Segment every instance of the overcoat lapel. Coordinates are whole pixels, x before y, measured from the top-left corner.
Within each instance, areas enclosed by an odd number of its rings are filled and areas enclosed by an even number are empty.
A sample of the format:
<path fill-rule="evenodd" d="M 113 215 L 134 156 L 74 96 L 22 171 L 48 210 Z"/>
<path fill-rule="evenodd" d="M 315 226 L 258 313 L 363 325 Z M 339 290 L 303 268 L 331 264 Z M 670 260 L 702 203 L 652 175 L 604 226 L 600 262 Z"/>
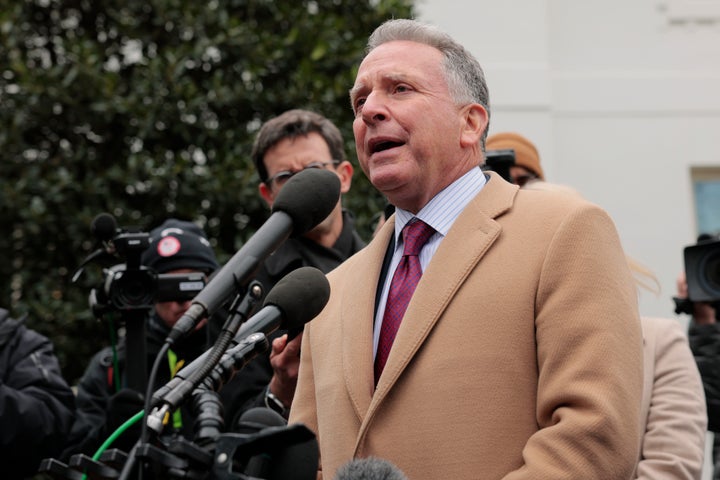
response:
<path fill-rule="evenodd" d="M 367 279 L 355 290 L 343 292 L 342 298 L 341 317 L 343 352 L 342 364 L 344 381 L 358 418 L 360 422 L 367 413 L 374 390 L 373 356 L 373 333 L 375 294 L 384 256 L 394 231 L 394 214 L 385 224 L 366 248 L 368 261 L 353 269 L 353 278 Z"/>
<path fill-rule="evenodd" d="M 404 316 L 373 398 L 373 403 L 381 402 L 424 341 L 446 308 L 456 292 L 499 234 L 500 230 L 499 225 L 473 208 L 468 207 L 442 241 L 429 266 L 423 274 Z M 472 222 L 467 221 L 471 213 L 477 218 Z"/>

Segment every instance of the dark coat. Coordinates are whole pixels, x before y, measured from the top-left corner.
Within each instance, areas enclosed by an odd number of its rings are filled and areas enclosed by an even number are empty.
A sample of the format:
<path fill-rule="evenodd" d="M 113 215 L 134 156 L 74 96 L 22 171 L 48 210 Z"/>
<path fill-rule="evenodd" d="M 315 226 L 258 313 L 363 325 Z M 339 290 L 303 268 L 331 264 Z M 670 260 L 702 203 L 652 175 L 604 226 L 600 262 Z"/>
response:
<path fill-rule="evenodd" d="M 718 438 L 718 432 L 720 432 L 720 323 L 705 325 L 698 325 L 691 321 L 688 333 L 689 342 L 702 379 L 705 394 L 708 423 L 708 430 L 716 433 L 713 447 L 714 480 L 720 480 L 720 442 Z"/>
<path fill-rule="evenodd" d="M 29 477 L 37 471 L 40 460 L 54 456 L 60 452 L 66 435 L 72 425 L 75 406 L 73 393 L 62 376 L 58 361 L 54 354 L 52 343 L 48 338 L 24 326 L 20 321 L 10 318 L 6 310 L 0 308 L 0 469 L 2 478 L 9 480 Z"/>
<path fill-rule="evenodd" d="M 326 248 L 304 237 L 292 238 L 283 243 L 262 265 L 255 278 L 263 285 L 265 292 L 269 292 L 281 279 L 291 272 L 301 267 L 310 266 L 317 268 L 324 273 L 328 273 L 348 258 L 362 249 L 366 244 L 355 230 L 353 217 L 348 211 L 343 212 L 343 231 L 332 249 Z M 273 374 L 268 351 L 260 354 L 240 371 L 233 380 L 224 389 L 232 391 L 232 404 L 227 405 L 226 419 L 229 429 L 233 430 L 242 413 L 251 408 L 265 406 L 265 391 Z M 269 336 L 269 341 L 285 333 L 284 331 L 277 331 Z"/>

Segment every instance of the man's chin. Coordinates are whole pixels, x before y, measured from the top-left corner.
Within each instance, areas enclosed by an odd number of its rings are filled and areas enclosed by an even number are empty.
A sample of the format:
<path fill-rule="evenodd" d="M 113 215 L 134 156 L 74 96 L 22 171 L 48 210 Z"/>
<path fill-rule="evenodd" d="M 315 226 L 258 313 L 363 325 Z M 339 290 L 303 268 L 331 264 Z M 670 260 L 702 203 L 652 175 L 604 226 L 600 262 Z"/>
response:
<path fill-rule="evenodd" d="M 389 197 L 395 192 L 400 191 L 404 183 L 398 173 L 396 168 L 383 167 L 372 173 L 370 180 L 374 187 L 380 191 L 385 195 Z"/>

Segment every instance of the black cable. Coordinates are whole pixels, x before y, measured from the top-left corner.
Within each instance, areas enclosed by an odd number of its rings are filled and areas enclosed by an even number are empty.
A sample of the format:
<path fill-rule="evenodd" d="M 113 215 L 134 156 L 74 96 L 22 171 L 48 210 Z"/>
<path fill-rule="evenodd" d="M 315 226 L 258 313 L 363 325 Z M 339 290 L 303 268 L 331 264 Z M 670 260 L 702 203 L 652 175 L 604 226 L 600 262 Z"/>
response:
<path fill-rule="evenodd" d="M 144 412 L 149 412 L 150 410 L 151 399 L 160 364 L 166 356 L 171 345 L 166 341 L 161 347 L 155 359 L 149 375 L 144 401 Z M 147 424 L 147 422 L 143 420 L 141 430 L 140 443 L 147 443 L 149 435 Z"/>
<path fill-rule="evenodd" d="M 127 459 L 119 476 L 118 475 L 118 480 L 128 480 L 131 472 L 135 464 L 136 456 L 136 452 L 141 444 L 140 440 L 138 440 L 129 453 Z M 142 468 L 140 468 L 139 475 L 138 479 L 142 477 Z"/>

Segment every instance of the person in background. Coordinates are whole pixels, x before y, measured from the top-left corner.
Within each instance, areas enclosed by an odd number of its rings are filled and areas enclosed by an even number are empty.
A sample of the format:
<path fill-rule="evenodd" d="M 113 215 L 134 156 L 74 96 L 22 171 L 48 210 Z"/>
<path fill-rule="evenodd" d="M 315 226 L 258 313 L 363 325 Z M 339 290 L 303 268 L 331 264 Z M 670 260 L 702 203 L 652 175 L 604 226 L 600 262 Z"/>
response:
<path fill-rule="evenodd" d="M 77 387 L 77 416 L 61 459 L 66 460 L 76 452 L 92 456 L 101 444 L 121 425 L 144 408 L 144 394 L 127 387 L 126 346 L 123 338 L 114 352 L 112 347 L 106 347 L 93 356 Z M 207 277 L 219 267 L 213 250 L 204 232 L 194 223 L 173 218 L 165 221 L 150 232 L 150 246 L 141 254 L 141 264 L 160 274 L 202 272 Z M 177 341 L 169 352 L 167 360 L 160 364 L 154 390 L 165 384 L 182 366 L 186 365 L 210 348 L 215 342 L 206 318 L 198 324 L 193 332 Z M 176 301 L 157 301 L 148 319 L 146 349 L 148 370 L 152 367 L 155 358 L 173 326 L 191 305 L 191 299 L 183 298 Z M 194 416 L 186 404 L 173 417 L 171 430 L 192 438 Z M 126 431 L 113 443 L 112 447 L 128 452 L 139 438 L 140 428 L 139 422 L 131 429 Z M 210 320 L 222 325 L 224 318 L 217 317 Z M 225 403 L 226 399 L 221 390 L 221 397 Z"/>
<path fill-rule="evenodd" d="M 353 215 L 342 207 L 342 197 L 351 187 L 353 167 L 346 157 L 342 136 L 338 128 L 328 119 L 313 111 L 293 109 L 269 120 L 262 126 L 255 139 L 252 151 L 252 158 L 261 181 L 258 187 L 259 193 L 270 209 L 285 183 L 295 174 L 307 168 L 321 168 L 335 172 L 340 179 L 341 197 L 334 209 L 326 219 L 303 236 L 288 239 L 264 262 L 255 278 L 263 284 L 266 292 L 272 289 L 279 280 L 297 268 L 311 265 L 326 274 L 364 247 L 365 243 L 355 229 Z M 242 414 L 250 408 L 265 406 L 273 409 L 286 418 L 294 395 L 298 372 L 301 335 L 289 340 L 286 332 L 278 332 L 272 338 L 272 348 L 269 355 L 260 355 L 237 374 L 238 379 L 229 387 L 234 389 L 235 404 L 230 407 L 229 420 L 233 426 Z"/>
<path fill-rule="evenodd" d="M 320 447 L 321 478 L 330 478 L 351 458 L 376 457 L 389 461 L 414 480 L 445 478 L 462 479 L 630 479 L 639 456 L 642 386 L 642 336 L 633 281 L 615 227 L 606 212 L 584 200 L 557 193 L 520 190 L 493 172 L 483 172 L 484 143 L 489 121 L 489 98 L 482 68 L 466 49 L 435 27 L 412 20 L 400 19 L 387 21 L 374 31 L 350 92 L 358 161 L 371 182 L 397 208 L 367 247 L 330 272 L 331 296 L 323 312 L 305 327 L 298 382 L 288 421 L 304 424 L 316 433 Z"/>
<path fill-rule="evenodd" d="M 689 342 L 702 379 L 706 401 L 708 421 L 708 430 L 714 433 L 713 448 L 713 480 L 720 480 L 720 404 L 720 307 L 720 302 L 706 302 L 694 301 L 688 297 L 688 292 L 686 272 L 684 271 L 679 274 L 676 282 L 677 292 L 675 299 L 677 306 L 675 313 L 687 313 L 690 318 L 688 329 Z M 703 233 L 697 237 L 697 244 L 710 241 L 717 240 L 719 238 L 707 233 Z"/>
<path fill-rule="evenodd" d="M 497 150 L 514 150 L 515 163 L 510 168 L 510 179 L 513 183 L 522 187 L 530 182 L 541 181 L 545 179 L 543 170 L 540 164 L 540 157 L 537 148 L 530 140 L 516 132 L 503 132 L 494 134 L 488 136 L 486 142 L 486 151 Z"/>
<path fill-rule="evenodd" d="M 703 383 L 682 325 L 674 319 L 642 316 L 644 363 L 644 382 L 642 408 L 641 451 L 634 478 L 638 480 L 652 480 L 666 478 L 677 480 L 699 480 L 702 474 L 705 451 L 707 416 Z M 658 281 L 650 271 L 632 259 L 628 259 L 638 286 L 659 293 Z M 652 289 L 651 283 L 657 287 Z"/>
<path fill-rule="evenodd" d="M 48 338 L 26 327 L 22 321 L 11 318 L 7 310 L 0 309 L 0 470 L 3 479 L 14 480 L 32 477 L 37 471 L 41 460 L 58 454 L 61 450 L 74 418 L 75 404 L 73 393 L 63 377 L 52 343 Z"/>

